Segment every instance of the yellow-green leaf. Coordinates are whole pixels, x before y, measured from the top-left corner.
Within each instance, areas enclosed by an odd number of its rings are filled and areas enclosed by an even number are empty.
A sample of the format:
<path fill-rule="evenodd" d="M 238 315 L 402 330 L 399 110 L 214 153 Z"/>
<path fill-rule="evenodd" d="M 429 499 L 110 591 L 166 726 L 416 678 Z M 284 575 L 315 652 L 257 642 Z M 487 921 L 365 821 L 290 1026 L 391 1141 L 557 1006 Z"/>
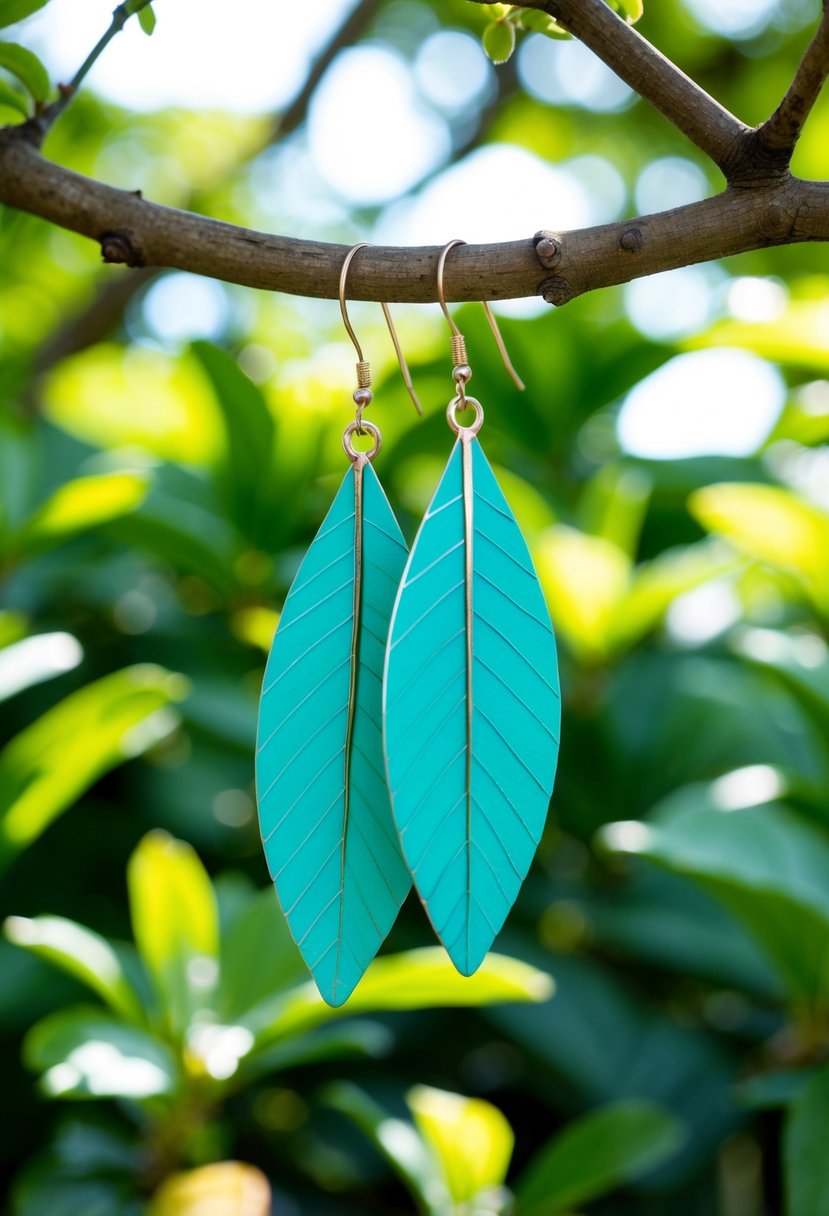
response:
<path fill-rule="evenodd" d="M 493 21 L 485 29 L 483 35 L 483 47 L 490 60 L 496 64 L 504 63 L 510 58 L 515 48 L 515 28 L 509 21 Z"/>
<path fill-rule="evenodd" d="M 688 501 L 691 511 L 708 530 L 721 534 L 743 551 L 755 558 L 795 577 L 820 611 L 829 613 L 829 514 L 800 498 L 792 491 L 777 486 L 743 483 L 721 483 L 697 490 Z"/>
<path fill-rule="evenodd" d="M 192 1014 L 207 1003 L 218 982 L 219 926 L 215 894 L 208 875 L 193 848 L 161 831 L 153 831 L 143 838 L 130 858 L 127 871 L 130 908 L 134 935 L 139 951 L 156 987 L 166 1022 L 177 1032 L 185 1031 Z"/>
<path fill-rule="evenodd" d="M 0 870 L 19 851 L 35 840 L 54 818 L 68 808 L 102 774 L 124 760 L 138 755 L 169 732 L 175 721 L 165 708 L 185 695 L 187 686 L 182 677 L 150 664 L 134 666 L 109 675 L 73 693 L 21 732 L 0 753 Z"/>
<path fill-rule="evenodd" d="M 149 1205 L 148 1216 L 271 1216 L 271 1191 L 266 1177 L 255 1167 L 239 1162 L 221 1162 L 171 1176 L 164 1182 Z"/>
<path fill-rule="evenodd" d="M 483 1192 L 499 1188 L 504 1181 L 513 1149 L 514 1137 L 511 1127 L 499 1110 L 489 1103 L 480 1099 L 473 1099 L 425 1086 L 419 1086 L 410 1091 L 407 1099 L 417 1127 L 439 1162 L 451 1198 L 458 1205 L 470 1204 Z"/>
<path fill-rule="evenodd" d="M 533 557 L 554 624 L 579 658 L 594 660 L 605 658 L 610 648 L 616 614 L 629 588 L 632 568 L 630 558 L 616 544 L 601 537 L 589 535 L 565 526 L 557 526 L 542 534 L 533 549 Z"/>
<path fill-rule="evenodd" d="M 469 977 L 461 977 L 441 948 L 427 948 L 379 958 L 373 962 L 346 1005 L 334 1008 L 323 1002 L 315 985 L 310 982 L 260 1003 L 240 1021 L 255 1033 L 260 1044 L 299 1033 L 343 1015 L 450 1006 L 471 1007 L 512 1002 L 545 1001 L 553 995 L 554 987 L 549 975 L 521 961 L 493 953 L 489 954 L 477 972 Z"/>
<path fill-rule="evenodd" d="M 66 483 L 57 489 L 24 525 L 17 537 L 11 539 L 11 552 L 29 555 L 51 547 L 74 536 L 120 517 L 137 509 L 145 499 L 149 488 L 149 481 L 147 475 L 135 473 L 113 473 L 83 477 Z"/>
<path fill-rule="evenodd" d="M 139 24 L 144 33 L 151 37 L 156 25 L 156 16 L 152 6 L 149 4 L 139 10 L 138 15 Z"/>
<path fill-rule="evenodd" d="M 36 101 L 45 101 L 50 91 L 49 77 L 45 67 L 33 52 L 15 43 L 0 41 L 0 68 L 4 68 L 19 80 Z"/>

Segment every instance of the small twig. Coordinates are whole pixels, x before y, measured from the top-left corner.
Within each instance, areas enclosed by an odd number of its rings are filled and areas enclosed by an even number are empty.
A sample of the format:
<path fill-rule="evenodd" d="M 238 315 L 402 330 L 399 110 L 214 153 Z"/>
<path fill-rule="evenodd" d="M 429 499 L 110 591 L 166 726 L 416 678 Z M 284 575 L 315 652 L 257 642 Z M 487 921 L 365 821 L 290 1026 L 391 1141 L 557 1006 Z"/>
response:
<path fill-rule="evenodd" d="M 757 135 L 769 150 L 787 152 L 791 157 L 804 124 L 829 74 L 829 9 L 824 9 L 822 20 L 799 65 L 792 83 L 774 113 L 758 128 Z"/>
<path fill-rule="evenodd" d="M 523 0 L 523 7 L 543 10 L 590 49 L 639 95 L 650 102 L 718 166 L 729 179 L 735 149 L 752 131 L 713 98 L 612 10 L 605 0 Z M 485 0 L 471 0 L 481 4 Z"/>
<path fill-rule="evenodd" d="M 110 25 L 68 83 L 59 86 L 59 97 L 49 105 L 43 108 L 28 125 L 31 133 L 37 136 L 37 142 L 42 142 L 47 133 L 77 94 L 87 75 L 111 41 L 123 28 L 129 18 L 147 6 L 152 0 L 135 0 L 131 5 L 126 0 L 113 11 Z"/>

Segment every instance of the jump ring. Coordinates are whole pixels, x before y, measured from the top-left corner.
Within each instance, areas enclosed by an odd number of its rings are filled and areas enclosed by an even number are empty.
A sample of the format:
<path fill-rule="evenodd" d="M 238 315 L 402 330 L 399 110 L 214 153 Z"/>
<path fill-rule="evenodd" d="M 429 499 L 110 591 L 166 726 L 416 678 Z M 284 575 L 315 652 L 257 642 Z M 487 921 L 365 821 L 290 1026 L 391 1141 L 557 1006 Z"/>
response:
<path fill-rule="evenodd" d="M 477 434 L 483 424 L 484 416 L 483 408 L 477 398 L 458 392 L 447 405 L 446 415 L 449 426 L 457 434 L 465 433 L 473 436 Z M 475 409 L 475 420 L 468 426 L 462 426 L 457 419 L 457 413 L 469 408 Z"/>
<path fill-rule="evenodd" d="M 351 461 L 355 462 L 364 457 L 369 461 L 373 460 L 380 450 L 382 442 L 382 436 L 379 428 L 373 423 L 365 420 L 359 423 L 355 420 L 345 428 L 342 441 L 344 451 Z M 357 434 L 366 434 L 370 434 L 374 441 L 372 447 L 365 452 L 361 452 L 355 449 L 352 442 L 352 435 Z"/>

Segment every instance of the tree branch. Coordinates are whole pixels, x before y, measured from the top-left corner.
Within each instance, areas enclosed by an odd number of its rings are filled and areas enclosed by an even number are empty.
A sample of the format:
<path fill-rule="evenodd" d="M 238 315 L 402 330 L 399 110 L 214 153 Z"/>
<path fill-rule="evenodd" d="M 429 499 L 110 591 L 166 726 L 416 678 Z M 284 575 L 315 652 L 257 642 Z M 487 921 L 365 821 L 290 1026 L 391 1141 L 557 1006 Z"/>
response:
<path fill-rule="evenodd" d="M 612 10 L 604 0 L 523 0 L 522 7 L 538 9 L 545 12 L 589 48 L 638 94 L 647 100 L 716 164 L 728 179 L 732 176 L 736 148 L 752 131 L 713 98 Z M 481 5 L 487 0 L 470 0 Z"/>
<path fill-rule="evenodd" d="M 768 149 L 787 153 L 790 159 L 801 133 L 804 124 L 829 74 L 829 8 L 824 8 L 823 16 L 816 33 L 805 53 L 789 88 L 776 110 L 757 130 L 757 136 Z"/>
<path fill-rule="evenodd" d="M 39 112 L 28 124 L 34 136 L 41 142 L 49 130 L 74 98 L 89 72 L 112 40 L 124 27 L 129 18 L 147 6 L 152 0 L 135 0 L 132 4 L 126 1 L 115 8 L 108 28 L 90 52 L 68 84 L 59 86 L 59 98 Z"/>
<path fill-rule="evenodd" d="M 651 216 L 560 234 L 547 234 L 537 253 L 533 239 L 490 245 L 466 245 L 454 251 L 446 267 L 446 294 L 450 300 L 506 299 L 543 294 L 550 303 L 561 304 L 586 291 L 664 270 L 772 245 L 829 239 L 829 185 L 788 178 L 749 189 L 729 190 L 710 199 Z M 203 274 L 238 284 L 318 298 L 337 299 L 339 274 L 346 247 L 265 234 L 160 205 L 85 177 L 45 160 L 14 126 L 0 132 L 0 201 L 100 242 L 105 259 L 140 266 L 166 267 Z M 361 253 L 349 278 L 349 295 L 354 299 L 425 302 L 436 301 L 437 248 L 378 247 Z"/>

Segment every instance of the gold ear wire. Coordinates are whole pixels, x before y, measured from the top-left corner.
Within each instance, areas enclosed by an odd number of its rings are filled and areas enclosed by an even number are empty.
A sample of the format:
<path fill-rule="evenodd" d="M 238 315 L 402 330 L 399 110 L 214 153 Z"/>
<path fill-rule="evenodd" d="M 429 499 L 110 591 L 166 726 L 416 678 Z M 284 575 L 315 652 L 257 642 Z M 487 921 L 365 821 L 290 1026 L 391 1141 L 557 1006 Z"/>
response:
<path fill-rule="evenodd" d="M 452 332 L 452 354 L 455 365 L 468 368 L 468 361 L 465 340 L 447 307 L 444 288 L 444 271 L 447 255 L 454 248 L 467 242 L 456 238 L 449 242 L 442 250 L 438 261 L 437 274 L 437 290 L 439 303 Z M 518 389 L 523 391 L 525 386 L 512 363 L 495 317 L 488 301 L 481 301 L 489 325 L 508 374 Z"/>
<path fill-rule="evenodd" d="M 339 288 L 339 301 L 343 322 L 357 353 L 358 361 L 356 365 L 359 389 L 368 390 L 371 382 L 371 374 L 369 362 L 364 359 L 363 351 L 348 317 L 345 294 L 348 271 L 354 256 L 362 249 L 370 246 L 368 242 L 360 242 L 352 247 L 344 260 L 340 273 Z M 419 415 L 424 412 L 415 390 L 410 371 L 397 335 L 388 304 L 381 301 L 381 306 L 406 388 Z"/>

